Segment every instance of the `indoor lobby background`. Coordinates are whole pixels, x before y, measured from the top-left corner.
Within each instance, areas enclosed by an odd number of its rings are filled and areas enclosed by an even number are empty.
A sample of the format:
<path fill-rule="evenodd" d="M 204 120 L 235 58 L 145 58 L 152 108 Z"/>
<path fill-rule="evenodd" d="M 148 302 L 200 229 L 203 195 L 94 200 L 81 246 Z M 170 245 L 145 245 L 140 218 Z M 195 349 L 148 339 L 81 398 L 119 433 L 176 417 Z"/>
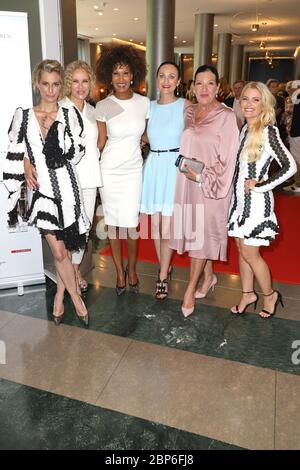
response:
<path fill-rule="evenodd" d="M 299 220 L 300 198 L 297 194 L 286 195 L 279 189 L 275 196 L 282 236 L 264 253 L 272 266 L 275 288 L 282 292 L 285 306 L 276 316 L 265 321 L 253 309 L 236 319 L 228 309 L 238 301 L 241 289 L 234 243 L 229 246 L 230 264 L 217 263 L 218 286 L 196 306 L 195 314 L 185 320 L 181 313 L 181 302 L 188 278 L 187 257 L 175 257 L 169 298 L 163 302 L 156 301 L 153 292 L 158 270 L 152 240 L 140 243 L 138 268 L 141 290 L 138 297 L 129 292 L 120 298 L 115 295 L 115 274 L 107 242 L 98 238 L 102 220 L 101 203 L 98 199 L 89 248 L 83 261 L 83 271 L 90 285 L 85 300 L 92 318 L 88 329 L 77 322 L 70 300 L 66 302 L 65 322 L 57 328 L 50 317 L 56 285 L 52 256 L 43 241 L 43 261 L 46 275 L 45 282 L 26 285 L 19 296 L 16 287 L 0 289 L 0 449 L 104 449 L 108 450 L 137 449 L 268 449 L 300 449 L 300 409 L 298 403 L 300 388 L 300 329 Z M 181 70 L 184 83 L 188 83 L 198 65 L 212 62 L 231 85 L 237 79 L 266 81 L 270 78 L 286 81 L 300 78 L 300 13 L 298 0 L 235 0 L 206 2 L 190 0 L 34 0 L 0 0 L 0 12 L 25 12 L 28 16 L 30 67 L 45 58 L 58 59 L 65 65 L 78 58 L 86 61 L 93 67 L 102 49 L 116 43 L 133 45 L 145 53 L 148 69 L 147 81 L 140 90 L 152 99 L 156 97 L 155 71 L 163 60 L 175 60 Z M 97 100 L 105 96 L 104 84 L 98 83 L 93 97 Z M 7 82 L 4 92 L 12 95 L 14 91 Z M 0 49 L 5 46 L 0 33 Z M 25 252 L 21 262 L 26 263 Z"/>

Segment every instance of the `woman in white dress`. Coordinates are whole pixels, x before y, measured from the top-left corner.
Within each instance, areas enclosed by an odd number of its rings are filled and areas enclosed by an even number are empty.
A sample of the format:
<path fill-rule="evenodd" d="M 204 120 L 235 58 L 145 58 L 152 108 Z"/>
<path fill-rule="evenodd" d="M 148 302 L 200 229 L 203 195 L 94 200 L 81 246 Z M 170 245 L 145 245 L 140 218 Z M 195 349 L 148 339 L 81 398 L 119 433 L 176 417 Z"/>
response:
<path fill-rule="evenodd" d="M 9 226 L 18 224 L 17 204 L 21 186 L 25 179 L 24 164 L 34 165 L 35 173 L 27 181 L 29 188 L 34 190 L 29 209 L 29 223 L 35 225 L 45 236 L 54 257 L 57 273 L 57 292 L 54 300 L 53 313 L 55 324 L 60 325 L 64 311 L 64 292 L 66 288 L 69 293 L 78 317 L 87 326 L 89 318 L 87 310 L 77 291 L 76 280 L 70 253 L 85 246 L 89 222 L 85 213 L 75 167 L 84 154 L 82 119 L 74 107 L 69 110 L 58 105 L 58 99 L 61 91 L 63 74 L 61 65 L 56 60 L 44 60 L 35 66 L 33 73 L 33 86 L 40 96 L 39 104 L 29 109 L 17 108 L 9 131 L 9 148 L 4 167 L 3 180 L 9 192 Z"/>
<path fill-rule="evenodd" d="M 281 141 L 278 129 L 275 125 L 275 99 L 266 86 L 259 82 L 250 82 L 244 88 L 241 95 L 241 108 L 247 122 L 241 131 L 240 140 L 240 145 L 234 182 L 234 192 L 229 213 L 228 234 L 236 238 L 236 242 L 239 252 L 239 262 L 242 287 L 242 297 L 238 305 L 232 307 L 231 312 L 237 314 L 244 313 L 249 304 L 257 304 L 258 295 L 254 290 L 254 278 L 256 278 L 264 297 L 264 304 L 260 316 L 265 319 L 275 315 L 279 301 L 283 307 L 282 296 L 279 292 L 273 289 L 269 267 L 260 254 L 260 246 L 267 246 L 275 237 L 279 229 L 274 211 L 274 200 L 272 190 L 296 173 L 296 165 L 292 156 Z M 268 170 L 274 158 L 281 168 L 276 173 L 269 177 Z"/>
<path fill-rule="evenodd" d="M 116 293 L 121 296 L 126 290 L 126 277 L 128 274 L 129 290 L 137 294 L 139 290 L 139 283 L 136 272 L 137 244 L 137 231 L 142 185 L 142 172 L 143 162 L 140 145 L 141 137 L 145 130 L 149 112 L 150 102 L 148 98 L 134 92 L 133 88 L 138 86 L 145 79 L 146 71 L 145 60 L 137 50 L 130 46 L 116 46 L 103 51 L 96 65 L 96 73 L 98 80 L 112 90 L 111 95 L 96 104 L 96 117 L 99 129 L 99 146 L 101 153 L 100 165 L 103 179 L 103 186 L 100 191 L 105 223 L 108 227 L 108 233 L 113 259 L 117 271 Z M 122 238 L 126 238 L 128 265 L 125 271 L 122 260 Z"/>
<path fill-rule="evenodd" d="M 82 118 L 84 129 L 84 141 L 86 150 L 84 156 L 76 166 L 77 173 L 81 187 L 85 211 L 91 224 L 93 220 L 95 207 L 96 193 L 96 188 L 102 186 L 102 180 L 99 162 L 99 150 L 97 146 L 98 136 L 98 130 L 95 113 L 95 108 L 85 100 L 91 97 L 91 93 L 95 85 L 95 75 L 90 66 L 84 61 L 79 60 L 71 63 L 66 67 L 64 77 L 64 97 L 59 104 L 65 108 L 69 109 L 75 106 Z M 74 268 L 79 289 L 83 292 L 87 291 L 88 286 L 87 282 L 82 276 L 79 269 L 84 253 L 84 248 L 72 253 L 72 261 Z"/>

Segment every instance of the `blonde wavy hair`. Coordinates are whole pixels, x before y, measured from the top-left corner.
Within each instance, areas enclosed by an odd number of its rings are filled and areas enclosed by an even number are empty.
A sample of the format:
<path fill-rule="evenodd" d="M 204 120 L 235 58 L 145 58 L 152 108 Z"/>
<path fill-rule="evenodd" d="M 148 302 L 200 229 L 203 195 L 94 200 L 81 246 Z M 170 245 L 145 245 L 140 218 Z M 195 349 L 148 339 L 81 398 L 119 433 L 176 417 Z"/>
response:
<path fill-rule="evenodd" d="M 42 72 L 47 72 L 49 73 L 56 72 L 59 76 L 60 74 L 61 82 L 63 82 L 63 69 L 62 65 L 56 60 L 46 59 L 35 65 L 35 66 L 32 73 L 32 81 L 33 89 L 36 94 L 39 94 L 39 89 L 38 91 L 37 85 L 40 83 L 41 77 Z"/>
<path fill-rule="evenodd" d="M 274 125 L 276 121 L 275 110 L 276 101 L 266 85 L 261 82 L 255 82 L 253 81 L 246 84 L 241 93 L 240 102 L 241 102 L 245 93 L 249 89 L 253 89 L 258 91 L 261 97 L 262 110 L 256 121 L 248 130 L 248 136 L 242 152 L 242 157 L 246 159 L 249 162 L 254 162 L 260 159 L 265 138 L 264 135 L 264 129 L 270 125 Z"/>
<path fill-rule="evenodd" d="M 90 66 L 85 62 L 81 60 L 76 60 L 67 65 L 64 76 L 64 83 L 63 92 L 64 96 L 71 97 L 71 90 L 73 75 L 74 71 L 79 69 L 84 70 L 87 74 L 89 78 L 89 94 L 87 98 L 92 98 L 92 92 L 95 87 L 96 82 L 96 78 L 95 74 Z"/>

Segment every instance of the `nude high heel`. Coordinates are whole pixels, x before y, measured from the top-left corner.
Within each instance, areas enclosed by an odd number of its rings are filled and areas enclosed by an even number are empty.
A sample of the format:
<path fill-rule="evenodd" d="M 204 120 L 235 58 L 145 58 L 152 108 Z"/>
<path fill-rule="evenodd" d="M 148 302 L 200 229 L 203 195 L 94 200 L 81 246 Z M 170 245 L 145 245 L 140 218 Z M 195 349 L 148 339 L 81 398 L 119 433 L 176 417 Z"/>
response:
<path fill-rule="evenodd" d="M 89 315 L 88 311 L 87 311 L 86 315 L 80 315 L 77 310 L 75 306 L 76 305 L 74 305 L 77 316 L 80 321 L 86 326 L 90 325 L 89 324 Z M 85 308 L 87 308 L 86 307 L 81 297 L 79 297 L 82 304 Z"/>
<path fill-rule="evenodd" d="M 61 312 L 60 310 L 59 315 L 57 315 L 56 308 L 56 296 L 55 294 L 53 307 L 53 311 L 52 313 L 54 322 L 57 327 L 62 321 L 64 312 L 64 307 L 63 305 Z"/>
<path fill-rule="evenodd" d="M 208 288 L 206 292 L 204 293 L 199 290 L 196 290 L 195 295 L 195 297 L 196 299 L 205 298 L 211 289 L 212 293 L 213 292 L 216 284 L 217 284 L 217 278 L 215 274 L 213 274 L 213 278 L 211 283 Z"/>
<path fill-rule="evenodd" d="M 182 306 L 181 309 L 184 316 L 185 317 L 187 317 L 191 315 L 194 311 L 195 306 L 188 308 Z"/>

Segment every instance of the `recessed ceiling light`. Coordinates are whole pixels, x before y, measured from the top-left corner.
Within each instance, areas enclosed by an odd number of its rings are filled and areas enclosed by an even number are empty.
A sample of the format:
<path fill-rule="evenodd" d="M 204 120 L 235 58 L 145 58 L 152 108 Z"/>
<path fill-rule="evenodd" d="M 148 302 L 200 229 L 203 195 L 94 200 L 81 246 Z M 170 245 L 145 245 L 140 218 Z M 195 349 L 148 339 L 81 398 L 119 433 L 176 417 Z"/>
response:
<path fill-rule="evenodd" d="M 182 40 L 182 43 L 186 43 L 186 40 Z"/>
<path fill-rule="evenodd" d="M 98 14 L 99 16 L 103 16 L 103 11 L 99 11 Z"/>
<path fill-rule="evenodd" d="M 214 27 L 218 27 L 218 24 L 214 24 Z"/>
<path fill-rule="evenodd" d="M 114 11 L 118 11 L 119 9 L 118 8 L 114 8 Z"/>
<path fill-rule="evenodd" d="M 116 36 L 116 33 L 113 33 L 112 36 Z"/>
<path fill-rule="evenodd" d="M 132 18 L 135 20 L 133 21 L 138 21 L 140 19 L 137 17 Z"/>
<path fill-rule="evenodd" d="M 99 6 L 95 5 L 94 8 L 96 10 L 100 9 L 99 8 Z"/>
<path fill-rule="evenodd" d="M 97 27 L 94 29 L 97 31 L 100 29 Z"/>
<path fill-rule="evenodd" d="M 141 42 L 139 43 L 142 45 L 145 43 Z"/>
<path fill-rule="evenodd" d="M 177 39 L 177 36 L 174 36 L 174 39 Z"/>
<path fill-rule="evenodd" d="M 129 39 L 130 42 L 133 42 L 133 39 Z"/>

